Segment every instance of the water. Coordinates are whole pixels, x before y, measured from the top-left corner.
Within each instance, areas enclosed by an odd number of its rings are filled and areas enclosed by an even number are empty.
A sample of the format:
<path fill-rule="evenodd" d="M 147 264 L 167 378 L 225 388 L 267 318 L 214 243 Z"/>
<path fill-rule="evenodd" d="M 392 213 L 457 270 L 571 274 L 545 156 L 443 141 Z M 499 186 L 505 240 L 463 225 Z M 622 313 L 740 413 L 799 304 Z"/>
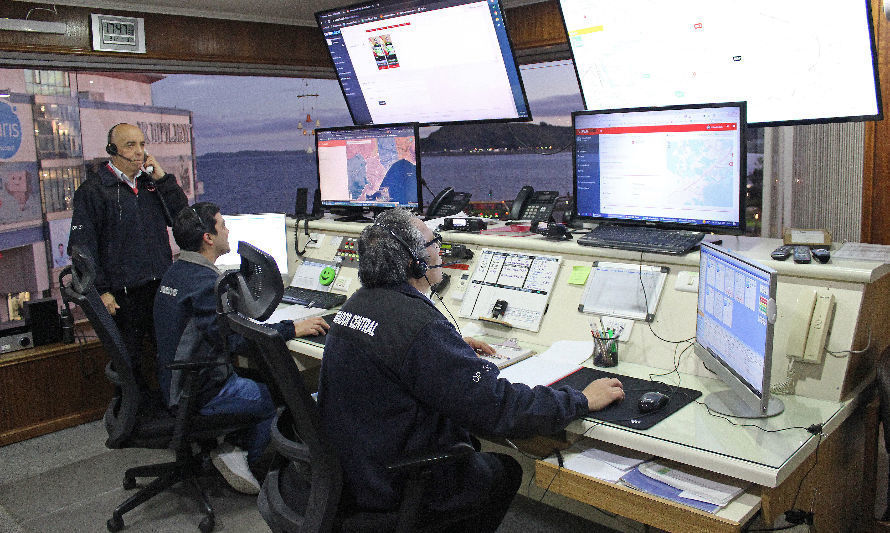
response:
<path fill-rule="evenodd" d="M 217 203 L 225 214 L 260 212 L 293 213 L 297 187 L 308 188 L 310 201 L 317 186 L 316 162 L 314 154 L 295 152 L 243 152 L 232 154 L 218 154 L 197 157 L 197 176 L 204 184 L 204 193 L 199 199 Z M 572 191 L 572 164 L 571 151 L 548 156 L 529 154 L 454 156 L 422 156 L 421 161 L 421 174 L 434 193 L 449 185 L 458 190 L 472 193 L 472 201 L 512 200 L 522 185 L 530 184 L 537 190 L 555 190 L 564 195 Z M 424 201 L 427 205 L 432 198 L 429 190 L 423 189 Z"/>

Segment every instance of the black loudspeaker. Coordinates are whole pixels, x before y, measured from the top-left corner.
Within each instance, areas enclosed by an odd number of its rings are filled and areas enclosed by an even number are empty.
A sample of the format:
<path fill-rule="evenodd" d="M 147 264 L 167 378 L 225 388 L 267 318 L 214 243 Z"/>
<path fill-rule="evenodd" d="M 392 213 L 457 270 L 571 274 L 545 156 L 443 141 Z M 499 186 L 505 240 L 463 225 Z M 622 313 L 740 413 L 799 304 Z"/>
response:
<path fill-rule="evenodd" d="M 62 332 L 61 323 L 56 300 L 52 298 L 37 299 L 24 302 L 24 314 L 25 322 L 32 333 L 34 346 L 38 346 L 60 342 L 62 339 Z"/>
<path fill-rule="evenodd" d="M 313 203 L 311 214 L 313 218 L 319 218 L 323 216 L 323 208 L 321 202 L 321 196 L 320 189 L 316 189 L 314 194 Z"/>
<path fill-rule="evenodd" d="M 299 218 L 308 214 L 307 208 L 308 194 L 308 188 L 301 187 L 297 189 L 295 204 L 294 218 Z"/>

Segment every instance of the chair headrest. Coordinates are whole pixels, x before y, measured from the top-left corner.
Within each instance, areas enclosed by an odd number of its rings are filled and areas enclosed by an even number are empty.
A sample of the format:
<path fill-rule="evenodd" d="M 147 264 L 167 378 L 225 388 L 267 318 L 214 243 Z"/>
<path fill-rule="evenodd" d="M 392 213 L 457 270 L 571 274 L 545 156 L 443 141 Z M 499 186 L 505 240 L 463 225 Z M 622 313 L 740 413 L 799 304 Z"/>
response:
<path fill-rule="evenodd" d="M 241 258 L 241 267 L 237 270 L 231 270 L 223 273 L 217 281 L 216 289 L 218 301 L 218 311 L 223 313 L 234 311 L 258 321 L 266 320 L 274 311 L 280 302 L 283 294 L 283 282 L 275 260 L 267 253 L 244 241 L 239 241 L 237 250 Z"/>

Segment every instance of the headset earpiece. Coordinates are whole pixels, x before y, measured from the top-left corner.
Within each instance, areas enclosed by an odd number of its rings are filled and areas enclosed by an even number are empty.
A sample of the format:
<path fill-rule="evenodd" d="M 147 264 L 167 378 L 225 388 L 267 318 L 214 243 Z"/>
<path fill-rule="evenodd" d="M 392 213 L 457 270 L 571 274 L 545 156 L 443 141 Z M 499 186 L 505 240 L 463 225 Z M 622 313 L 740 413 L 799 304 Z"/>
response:
<path fill-rule="evenodd" d="M 112 156 L 114 156 L 118 155 L 118 151 L 117 147 L 115 143 L 108 143 L 105 148 L 106 153 Z"/>

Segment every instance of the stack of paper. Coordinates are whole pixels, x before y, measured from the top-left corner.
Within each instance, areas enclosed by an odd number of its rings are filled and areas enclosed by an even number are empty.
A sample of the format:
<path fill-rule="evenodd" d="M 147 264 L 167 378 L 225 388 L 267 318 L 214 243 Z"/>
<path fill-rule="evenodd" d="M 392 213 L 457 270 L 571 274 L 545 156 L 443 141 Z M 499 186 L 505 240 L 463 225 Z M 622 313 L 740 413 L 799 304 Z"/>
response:
<path fill-rule="evenodd" d="M 549 349 L 535 356 L 526 359 L 505 369 L 500 373 L 500 377 L 505 378 L 514 383 L 523 383 L 531 387 L 551 384 L 579 369 L 580 363 L 590 356 L 592 345 L 592 341 L 557 341 Z"/>
<path fill-rule="evenodd" d="M 677 470 L 666 466 L 656 461 L 651 461 L 638 466 L 623 476 L 620 480 L 630 486 L 642 491 L 661 497 L 682 503 L 704 511 L 713 513 L 726 505 L 743 491 L 744 487 L 719 482 Z"/>
<path fill-rule="evenodd" d="M 650 456 L 628 449 L 620 449 L 605 443 L 597 443 L 597 447 L 591 447 L 590 441 L 581 441 L 564 453 L 564 462 L 563 467 L 598 479 L 615 483 L 619 481 L 624 475 L 646 460 Z"/>

